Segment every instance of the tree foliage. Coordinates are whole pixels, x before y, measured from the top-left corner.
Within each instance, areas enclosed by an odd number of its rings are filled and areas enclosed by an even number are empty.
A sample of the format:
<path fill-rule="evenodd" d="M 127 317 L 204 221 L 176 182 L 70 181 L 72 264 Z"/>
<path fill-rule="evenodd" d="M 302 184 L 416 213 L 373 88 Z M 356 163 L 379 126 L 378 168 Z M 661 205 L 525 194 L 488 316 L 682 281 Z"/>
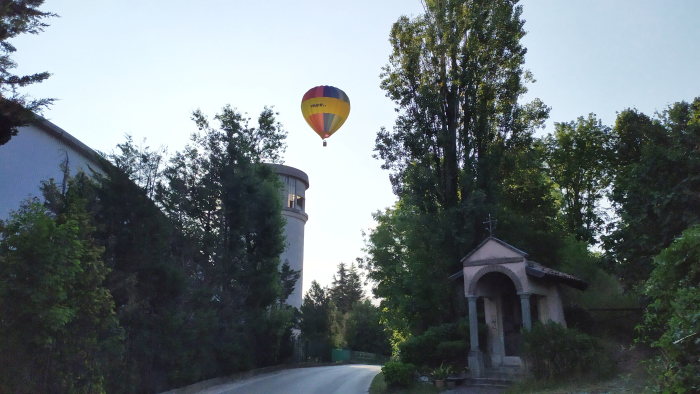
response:
<path fill-rule="evenodd" d="M 605 216 L 600 205 L 611 182 L 613 137 L 610 127 L 605 126 L 592 113 L 587 118 L 579 117 L 576 121 L 555 123 L 555 130 L 545 138 L 547 153 L 546 159 L 549 175 L 561 192 L 561 210 L 564 216 L 567 232 L 575 235 L 577 239 L 592 244 L 596 243 L 596 237 L 600 232 L 605 221 Z"/>
<path fill-rule="evenodd" d="M 700 310 L 700 225 L 688 229 L 667 248 L 662 251 L 654 260 L 654 268 L 649 279 L 644 285 L 644 292 L 652 301 L 645 311 L 644 322 L 641 327 L 642 339 L 653 346 L 660 349 L 662 353 L 659 359 L 662 367 L 657 376 L 658 392 L 691 392 L 700 390 Z"/>
<path fill-rule="evenodd" d="M 692 103 L 680 102 L 673 104 L 653 119 L 637 110 L 629 109 L 619 113 L 613 132 L 616 138 L 614 172 L 614 181 L 611 198 L 618 216 L 610 235 L 603 239 L 611 269 L 621 277 L 629 288 L 641 285 L 649 276 L 653 268 L 653 259 L 687 228 L 700 222 L 700 132 L 700 98 L 696 98 Z"/>
<path fill-rule="evenodd" d="M 390 357 L 392 350 L 386 326 L 382 322 L 381 312 L 378 307 L 372 304 L 370 300 L 357 301 L 347 315 L 345 321 L 345 339 L 348 348 L 354 351 L 366 352 L 379 354 Z"/>
<path fill-rule="evenodd" d="M 439 221 L 440 216 L 416 215 L 399 203 L 397 207 L 382 213 L 375 213 L 374 218 L 377 222 L 376 228 L 368 235 L 366 249 L 367 257 L 365 261 L 370 268 L 369 277 L 374 281 L 373 288 L 374 296 L 381 299 L 381 306 L 387 324 L 395 330 L 405 329 L 404 322 L 409 322 L 419 331 L 424 329 L 441 321 L 451 314 L 450 306 L 451 298 L 447 273 L 453 261 L 431 260 L 431 255 L 438 254 L 436 245 L 445 234 L 441 233 L 426 232 L 424 228 L 439 228 L 434 221 Z"/>
<path fill-rule="evenodd" d="M 460 269 L 459 259 L 487 235 L 482 223 L 490 212 L 499 218 L 499 234 L 518 246 L 529 250 L 545 264 L 555 261 L 551 245 L 558 242 L 553 229 L 557 212 L 551 184 L 542 172 L 543 149 L 535 144 L 531 134 L 546 120 L 549 110 L 539 99 L 524 105 L 517 101 L 526 92 L 525 83 L 533 78 L 523 67 L 526 50 L 519 42 L 524 35 L 521 7 L 513 1 L 425 1 L 426 13 L 415 18 L 401 17 L 393 26 L 389 39 L 393 49 L 387 66 L 383 69 L 381 86 L 395 103 L 398 117 L 392 131 L 382 128 L 377 135 L 375 157 L 383 161 L 382 168 L 389 170 L 393 188 L 400 201 L 394 208 L 374 214 L 379 226 L 368 235 L 364 264 L 369 270 L 369 278 L 376 283 L 375 295 L 382 298 L 382 308 L 392 315 L 387 321 L 399 328 L 402 318 L 410 322 L 411 331 L 421 332 L 431 325 L 447 322 L 456 316 L 448 277 Z"/>
<path fill-rule="evenodd" d="M 35 114 L 52 103 L 54 99 L 32 99 L 26 95 L 19 92 L 18 89 L 35 83 L 39 83 L 51 76 L 47 71 L 30 75 L 18 75 L 12 74 L 11 70 L 17 67 L 16 61 L 12 60 L 12 55 L 17 49 L 8 40 L 22 34 L 37 34 L 43 31 L 48 26 L 43 20 L 57 15 L 39 10 L 44 0 L 1 0 L 0 5 L 0 146 L 8 142 L 17 132 L 17 128 L 31 123 L 35 118 Z"/>
<path fill-rule="evenodd" d="M 364 297 L 360 276 L 353 262 L 348 270 L 342 261 L 338 266 L 338 271 L 333 277 L 333 281 L 329 290 L 331 298 L 341 314 L 345 314 L 349 312 L 356 303 L 361 301 Z"/>
<path fill-rule="evenodd" d="M 301 316 L 299 325 L 302 337 L 307 340 L 318 341 L 332 347 L 339 347 L 343 345 L 341 337 L 341 319 L 336 306 L 333 301 L 328 288 L 321 287 L 319 283 L 313 280 L 310 288 L 304 296 L 303 302 L 299 312 Z"/>
<path fill-rule="evenodd" d="M 126 174 L 130 180 L 145 191 L 150 199 L 154 198 L 156 186 L 162 179 L 167 149 L 161 146 L 157 149 L 153 150 L 148 146 L 144 146 L 146 139 L 144 139 L 140 145 L 135 144 L 131 135 L 127 134 L 125 143 L 117 144 L 120 153 L 113 152 L 106 156 L 115 167 Z"/>
<path fill-rule="evenodd" d="M 105 282 L 115 300 L 118 319 L 125 332 L 125 352 L 128 356 L 119 371 L 114 391 L 135 392 L 161 391 L 168 382 L 175 383 L 178 366 L 173 360 L 189 361 L 191 370 L 197 371 L 201 361 L 189 359 L 187 355 L 180 353 L 178 339 L 185 335 L 192 324 L 177 318 L 185 312 L 182 303 L 187 294 L 185 273 L 176 263 L 171 251 L 173 229 L 167 218 L 148 197 L 147 190 L 131 181 L 129 174 L 106 164 L 103 168 L 104 175 L 95 174 L 95 181 L 84 186 L 83 192 L 93 196 L 93 214 L 98 225 L 97 236 L 105 248 L 104 261 L 112 269 Z M 200 378 L 204 377 L 194 372 L 194 376 Z"/>
<path fill-rule="evenodd" d="M 192 118 L 203 133 L 194 134 L 190 145 L 182 152 L 177 152 L 165 172 L 165 181 L 159 189 L 157 199 L 178 230 L 198 244 L 192 249 L 188 268 L 191 275 L 198 277 L 231 312 L 235 310 L 263 308 L 274 303 L 281 294 L 279 271 L 279 256 L 284 248 L 283 221 L 279 199 L 280 181 L 272 169 L 262 163 L 265 159 L 278 160 L 284 147 L 283 140 L 286 134 L 274 119 L 274 113 L 267 107 L 261 114 L 258 127 L 250 127 L 240 113 L 228 106 L 215 118 L 220 121 L 220 129 L 212 128 L 205 116 L 197 110 Z"/>
<path fill-rule="evenodd" d="M 173 224 L 178 242 L 173 253 L 191 280 L 199 302 L 214 309 L 218 324 L 217 341 L 226 345 L 216 348 L 215 352 L 222 374 L 270 364 L 285 356 L 274 347 L 268 352 L 257 352 L 255 348 L 269 348 L 271 344 L 279 344 L 291 337 L 292 311 L 281 303 L 298 275 L 292 270 L 284 270 L 284 279 L 280 273 L 280 255 L 284 248 L 284 225 L 279 198 L 280 183 L 278 175 L 262 161 L 280 162 L 286 133 L 276 119 L 273 109 L 265 108 L 259 116 L 257 127 L 249 126 L 249 120 L 233 108 L 227 106 L 214 118 L 220 125 L 216 129 L 200 111 L 195 111 L 192 118 L 200 132 L 193 134 L 191 142 L 182 152 L 176 152 L 163 172 L 163 181 L 158 185 L 155 199 Z"/>
<path fill-rule="evenodd" d="M 120 332 L 115 318 L 113 297 L 102 284 L 109 271 L 101 259 L 102 249 L 93 237 L 94 227 L 84 199 L 78 194 L 73 181 L 54 212 L 35 202 L 30 202 L 12 215 L 0 235 L 0 338 L 0 389 L 7 392 L 102 392 L 106 389 L 105 378 L 119 355 Z"/>
<path fill-rule="evenodd" d="M 333 277 L 333 281 L 330 287 L 321 287 L 315 280 L 305 295 L 301 309 L 300 327 L 302 336 L 305 340 L 318 342 L 330 347 L 346 347 L 354 351 L 360 351 L 387 355 L 391 355 L 391 346 L 386 328 L 382 320 L 380 310 L 364 297 L 360 275 L 353 263 L 348 270 L 344 263 L 339 263 L 337 272 Z"/>

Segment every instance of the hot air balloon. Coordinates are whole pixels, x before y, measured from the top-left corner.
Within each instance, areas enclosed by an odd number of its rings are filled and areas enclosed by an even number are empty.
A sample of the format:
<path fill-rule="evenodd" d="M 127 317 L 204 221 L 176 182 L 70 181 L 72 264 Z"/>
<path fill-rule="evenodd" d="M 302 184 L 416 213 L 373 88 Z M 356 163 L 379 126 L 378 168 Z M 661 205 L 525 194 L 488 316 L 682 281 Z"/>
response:
<path fill-rule="evenodd" d="M 326 147 L 326 139 L 338 130 L 345 123 L 350 111 L 350 102 L 348 96 L 340 89 L 330 86 L 317 86 L 307 91 L 303 97 L 301 104 L 302 113 L 306 121 L 309 125 L 323 140 L 323 146 Z"/>

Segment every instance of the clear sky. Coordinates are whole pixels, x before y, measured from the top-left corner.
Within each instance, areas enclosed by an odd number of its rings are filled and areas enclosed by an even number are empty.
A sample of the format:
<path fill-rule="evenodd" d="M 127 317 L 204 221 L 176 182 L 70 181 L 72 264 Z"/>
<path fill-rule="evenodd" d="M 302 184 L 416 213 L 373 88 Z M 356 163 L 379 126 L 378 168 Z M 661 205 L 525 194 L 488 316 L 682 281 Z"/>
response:
<path fill-rule="evenodd" d="M 228 103 L 255 119 L 265 105 L 274 106 L 289 136 L 285 164 L 304 170 L 311 180 L 306 196 L 309 220 L 306 226 L 304 292 L 314 279 L 327 286 L 339 262 L 349 263 L 362 254 L 362 230 L 373 227 L 372 212 L 391 206 L 395 201 L 387 174 L 371 156 L 377 130 L 394 126 L 394 106 L 379 87 L 381 67 L 387 63 L 391 48 L 388 42 L 390 27 L 402 15 L 415 15 L 423 11 L 420 0 L 376 0 L 332 1 L 310 0 L 225 1 L 125 0 L 117 2 L 97 1 L 47 0 L 42 9 L 61 15 L 48 21 L 51 26 L 42 34 L 14 39 L 19 73 L 52 72 L 50 80 L 24 91 L 36 97 L 54 97 L 60 99 L 43 115 L 94 149 L 109 152 L 129 133 L 153 147 L 164 145 L 172 152 L 182 149 L 195 128 L 189 114 L 197 108 L 212 116 Z M 633 106 L 649 115 L 673 102 L 700 97 L 700 0 L 588 0 L 584 1 L 524 0 L 526 65 L 538 81 L 531 85 L 526 100 L 538 97 L 553 109 L 544 134 L 552 130 L 552 122 L 570 121 L 593 111 L 605 124 L 612 125 L 617 112 Z M 301 97 L 309 88 L 319 85 L 334 85 L 349 95 L 352 107 L 348 120 L 323 149 L 321 139 L 307 126 L 300 113 Z"/>

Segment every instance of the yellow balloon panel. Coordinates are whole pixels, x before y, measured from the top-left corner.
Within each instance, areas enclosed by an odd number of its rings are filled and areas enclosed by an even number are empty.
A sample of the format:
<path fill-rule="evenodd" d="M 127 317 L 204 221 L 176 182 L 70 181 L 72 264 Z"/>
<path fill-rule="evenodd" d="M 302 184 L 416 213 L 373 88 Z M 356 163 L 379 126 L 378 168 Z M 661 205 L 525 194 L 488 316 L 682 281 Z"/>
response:
<path fill-rule="evenodd" d="M 302 101 L 301 106 L 302 113 L 309 126 L 322 138 L 327 138 L 340 128 L 347 119 L 350 111 L 350 106 L 349 99 L 342 90 L 328 86 L 320 86 L 311 89 L 306 93 Z"/>

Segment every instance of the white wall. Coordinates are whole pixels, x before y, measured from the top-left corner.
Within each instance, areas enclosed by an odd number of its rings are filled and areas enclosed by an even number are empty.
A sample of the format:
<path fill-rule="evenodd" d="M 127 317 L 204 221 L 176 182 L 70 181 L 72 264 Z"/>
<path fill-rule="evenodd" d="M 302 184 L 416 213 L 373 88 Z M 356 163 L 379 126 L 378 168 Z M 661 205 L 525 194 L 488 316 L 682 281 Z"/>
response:
<path fill-rule="evenodd" d="M 84 153 L 79 152 L 80 148 L 76 147 L 79 142 L 59 128 L 47 123 L 48 127 L 52 127 L 53 132 L 48 131 L 41 126 L 31 126 L 20 128 L 18 134 L 4 145 L 0 146 L 0 219 L 8 219 L 10 211 L 18 209 L 22 201 L 31 196 L 41 197 L 40 186 L 42 181 L 54 178 L 58 184 L 62 181 L 63 175 L 60 169 L 60 165 L 68 156 L 71 174 L 75 175 L 80 170 L 90 173 L 88 166 L 97 169 L 96 163 Z M 62 133 L 63 138 L 57 137 Z"/>
<path fill-rule="evenodd" d="M 304 228 L 306 220 L 306 215 L 295 212 L 289 209 L 283 209 L 282 214 L 286 221 L 284 231 L 286 239 L 286 246 L 285 250 L 280 256 L 280 263 L 283 264 L 287 260 L 293 270 L 300 271 L 301 275 L 296 283 L 294 291 L 287 299 L 286 303 L 300 309 L 303 299 L 303 289 L 302 291 L 303 277 L 304 233 Z"/>
<path fill-rule="evenodd" d="M 270 164 L 281 178 L 283 185 L 281 192 L 282 216 L 287 220 L 284 228 L 285 240 L 285 250 L 280 256 L 280 263 L 283 264 L 286 260 L 292 269 L 300 272 L 300 276 L 295 285 L 294 292 L 287 298 L 286 303 L 297 308 L 301 307 L 303 300 L 303 293 L 304 239 L 304 228 L 307 221 L 305 193 L 308 182 L 308 176 L 301 171 L 295 168 L 282 165 Z M 288 195 L 287 192 L 287 178 L 289 177 L 295 181 L 296 189 L 296 195 L 304 198 L 304 203 L 302 207 L 289 208 L 287 204 Z"/>

